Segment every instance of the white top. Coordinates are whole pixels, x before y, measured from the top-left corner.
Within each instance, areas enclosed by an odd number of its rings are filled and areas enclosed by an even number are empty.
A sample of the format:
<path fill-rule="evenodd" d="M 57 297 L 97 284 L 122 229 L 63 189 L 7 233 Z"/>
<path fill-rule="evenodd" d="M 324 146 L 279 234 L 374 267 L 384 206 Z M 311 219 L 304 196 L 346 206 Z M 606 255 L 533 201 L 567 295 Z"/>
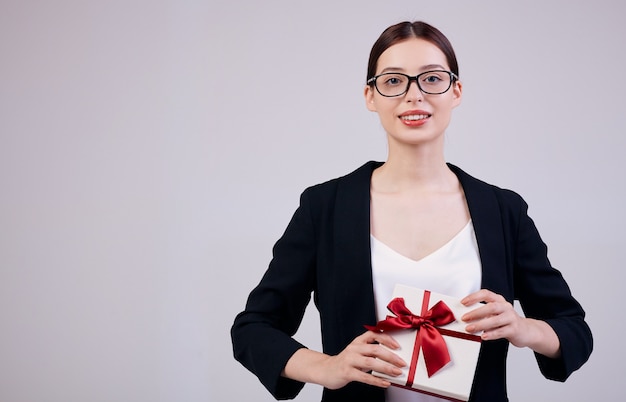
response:
<path fill-rule="evenodd" d="M 437 250 L 418 261 L 413 260 L 397 252 L 371 235 L 372 269 L 377 320 L 384 320 L 388 312 L 386 307 L 391 299 L 392 293 L 396 284 L 411 286 L 455 297 L 460 299 L 480 289 L 481 285 L 481 264 L 473 225 L 471 221 L 453 238 Z M 392 386 L 386 390 L 386 402 L 444 402 L 446 400 Z"/>

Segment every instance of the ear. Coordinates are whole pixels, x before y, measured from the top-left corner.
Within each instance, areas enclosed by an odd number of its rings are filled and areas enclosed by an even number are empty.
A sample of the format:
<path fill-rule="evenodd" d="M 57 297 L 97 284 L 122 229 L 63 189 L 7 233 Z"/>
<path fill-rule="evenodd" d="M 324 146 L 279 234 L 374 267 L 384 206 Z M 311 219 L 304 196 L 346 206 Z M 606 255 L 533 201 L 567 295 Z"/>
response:
<path fill-rule="evenodd" d="M 366 104 L 366 108 L 370 111 L 375 112 L 377 111 L 374 100 L 375 93 L 375 89 L 372 87 L 368 85 L 366 85 L 364 89 L 364 96 Z"/>
<path fill-rule="evenodd" d="M 452 88 L 453 98 L 453 107 L 454 107 L 458 106 L 461 102 L 462 98 L 462 92 L 463 86 L 462 82 L 456 80 Z"/>

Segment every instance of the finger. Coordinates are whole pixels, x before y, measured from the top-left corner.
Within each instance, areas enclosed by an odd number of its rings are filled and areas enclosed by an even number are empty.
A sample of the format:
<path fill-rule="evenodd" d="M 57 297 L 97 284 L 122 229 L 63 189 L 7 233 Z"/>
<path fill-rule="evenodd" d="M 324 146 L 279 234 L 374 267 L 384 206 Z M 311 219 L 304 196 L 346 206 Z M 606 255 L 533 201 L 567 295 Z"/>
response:
<path fill-rule="evenodd" d="M 517 315 L 513 310 L 512 306 L 509 303 L 506 302 L 502 303 L 490 303 L 480 308 L 464 314 L 461 318 L 462 321 L 475 324 L 480 323 L 480 327 L 475 330 L 485 330 L 492 327 L 504 325 L 505 322 L 509 322 L 514 319 Z M 493 321 L 493 317 L 497 317 L 497 321 L 502 323 L 489 326 Z"/>
<path fill-rule="evenodd" d="M 486 289 L 482 289 L 469 295 L 462 299 L 461 302 L 463 305 L 468 306 L 473 304 L 482 302 L 487 303 L 493 302 L 504 301 L 504 297 L 499 294 L 493 292 Z"/>
<path fill-rule="evenodd" d="M 380 377 L 378 377 L 372 374 L 360 371 L 357 375 L 356 373 L 354 380 L 363 383 L 383 388 L 387 388 L 392 384 L 388 380 Z"/>
<path fill-rule="evenodd" d="M 354 340 L 359 340 L 365 343 L 371 344 L 376 343 L 384 345 L 391 349 L 397 349 L 401 346 L 397 342 L 393 337 L 386 333 L 380 332 L 368 331 L 363 334 Z"/>
<path fill-rule="evenodd" d="M 467 322 L 475 321 L 481 319 L 494 315 L 502 314 L 508 311 L 513 309 L 512 304 L 507 301 L 499 295 L 496 295 L 498 300 L 491 301 L 476 308 L 468 312 L 461 316 L 461 320 Z"/>
<path fill-rule="evenodd" d="M 468 306 L 477 303 L 482 300 L 485 294 L 485 288 L 470 294 L 465 297 L 460 301 L 462 305 Z"/>
<path fill-rule="evenodd" d="M 493 306 L 490 304 L 485 304 L 468 312 L 461 316 L 461 320 L 465 322 L 470 322 L 479 320 L 490 316 L 494 314 Z"/>
<path fill-rule="evenodd" d="M 484 340 L 493 340 L 497 339 L 506 338 L 506 331 L 502 328 L 498 328 L 487 331 L 485 331 L 481 334 L 481 338 Z"/>
<path fill-rule="evenodd" d="M 363 356 L 359 366 L 360 370 L 368 372 L 373 371 L 385 374 L 391 376 L 397 376 L 402 374 L 402 370 L 398 367 L 383 360 L 378 358 L 372 357 Z"/>
<path fill-rule="evenodd" d="M 407 364 L 402 358 L 392 351 L 381 345 L 378 345 L 374 348 L 372 356 L 377 358 L 385 362 L 393 365 L 397 367 L 406 367 Z"/>
<path fill-rule="evenodd" d="M 507 327 L 514 322 L 515 316 L 507 311 L 505 311 L 500 313 L 491 315 L 485 318 L 473 322 L 466 327 L 466 331 L 471 332 L 477 332 L 481 331 L 486 332 Z M 498 311 L 499 309 L 495 310 Z"/>
<path fill-rule="evenodd" d="M 389 334 L 383 333 L 378 333 L 375 339 L 376 342 L 389 348 L 395 350 L 399 348 L 400 346 L 396 340 L 391 336 Z"/>

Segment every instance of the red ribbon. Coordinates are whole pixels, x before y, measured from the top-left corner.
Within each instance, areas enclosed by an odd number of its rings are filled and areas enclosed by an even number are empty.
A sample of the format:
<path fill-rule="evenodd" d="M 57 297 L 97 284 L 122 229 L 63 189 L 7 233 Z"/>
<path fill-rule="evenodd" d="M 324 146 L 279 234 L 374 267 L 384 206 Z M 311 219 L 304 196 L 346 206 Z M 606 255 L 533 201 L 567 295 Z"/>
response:
<path fill-rule="evenodd" d="M 374 326 L 364 326 L 370 331 L 385 331 L 403 329 L 417 329 L 416 337 L 411 364 L 408 375 L 407 386 L 412 386 L 420 347 L 422 348 L 426 367 L 429 378 L 451 361 L 445 341 L 436 326 L 443 326 L 456 320 L 450 308 L 442 301 L 437 302 L 432 308 L 427 310 L 430 295 L 430 291 L 425 291 L 422 307 L 421 315 L 415 315 L 406 307 L 403 298 L 394 298 L 387 307 L 395 316 L 388 315 L 385 320 L 380 321 Z"/>

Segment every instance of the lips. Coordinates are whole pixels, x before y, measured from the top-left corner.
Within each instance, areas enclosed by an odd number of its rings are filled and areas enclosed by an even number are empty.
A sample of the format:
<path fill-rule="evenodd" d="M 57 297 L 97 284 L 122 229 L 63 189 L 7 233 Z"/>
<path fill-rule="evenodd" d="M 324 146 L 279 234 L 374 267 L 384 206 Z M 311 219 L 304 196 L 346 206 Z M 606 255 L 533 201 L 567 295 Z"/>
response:
<path fill-rule="evenodd" d="M 403 123 L 410 126 L 417 126 L 423 124 L 433 115 L 423 110 L 413 110 L 402 113 L 399 117 Z"/>
<path fill-rule="evenodd" d="M 411 115 L 401 116 L 401 119 L 406 120 L 414 121 L 417 120 L 421 120 L 429 117 L 429 115 L 423 114 L 421 115 Z"/>

